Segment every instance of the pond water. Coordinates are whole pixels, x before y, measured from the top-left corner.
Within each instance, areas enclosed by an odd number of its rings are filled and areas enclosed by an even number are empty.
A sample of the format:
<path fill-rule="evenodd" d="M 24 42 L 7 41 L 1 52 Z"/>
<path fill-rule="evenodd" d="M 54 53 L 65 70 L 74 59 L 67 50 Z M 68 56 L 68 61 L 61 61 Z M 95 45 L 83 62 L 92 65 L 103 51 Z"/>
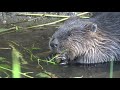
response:
<path fill-rule="evenodd" d="M 65 66 L 58 66 L 48 65 L 44 65 L 44 66 L 46 70 L 55 74 L 59 77 L 62 78 L 109 78 L 110 76 L 110 63 L 106 63 L 104 64 L 98 64 L 90 66 L 83 65 L 79 65 Z M 120 76 L 120 64 L 116 63 L 115 62 L 114 67 L 113 78 L 119 78 Z"/>
<path fill-rule="evenodd" d="M 8 48 L 9 47 L 7 43 L 8 39 L 9 41 L 13 41 L 25 47 L 29 47 L 28 48 L 35 46 L 34 47 L 40 48 L 38 51 L 34 50 L 33 53 L 41 58 L 47 58 L 49 53 L 44 53 L 49 51 L 48 43 L 49 41 L 49 36 L 50 38 L 56 29 L 52 27 L 47 27 L 47 29 L 41 30 L 32 30 L 20 32 L 13 33 L 7 34 L 0 36 L 1 41 L 0 42 L 0 48 Z M 40 63 L 47 72 L 50 72 L 59 78 L 109 78 L 110 72 L 110 64 L 109 62 L 104 64 L 99 64 L 87 66 L 85 65 L 68 65 L 64 66 L 48 64 L 44 63 L 40 62 L 42 63 Z M 32 62 L 27 66 L 28 65 L 24 66 L 28 68 L 27 72 L 28 71 L 30 71 L 34 72 L 34 76 L 42 70 L 39 68 L 38 67 L 37 61 L 33 62 Z M 114 64 L 114 68 L 113 77 L 115 78 L 119 78 L 120 76 L 120 64 L 119 62 Z M 10 50 L 2 50 L 0 49 L 0 57 L 11 58 L 10 56 L 11 56 Z M 26 71 L 24 68 L 22 72 L 24 72 Z M 26 56 L 27 58 L 27 53 Z"/>

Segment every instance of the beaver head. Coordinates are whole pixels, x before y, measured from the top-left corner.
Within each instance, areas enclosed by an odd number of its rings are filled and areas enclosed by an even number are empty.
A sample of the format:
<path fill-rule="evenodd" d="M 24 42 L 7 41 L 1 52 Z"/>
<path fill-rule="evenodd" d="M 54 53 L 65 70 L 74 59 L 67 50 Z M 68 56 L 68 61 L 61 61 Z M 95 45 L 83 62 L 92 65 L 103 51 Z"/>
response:
<path fill-rule="evenodd" d="M 62 61 L 63 60 L 69 62 L 74 61 L 74 62 L 87 64 L 94 63 L 98 63 L 105 62 L 113 60 L 120 60 L 120 46 L 119 39 L 116 38 L 116 37 L 109 33 L 104 30 L 101 30 L 101 29 L 97 24 L 92 22 L 88 20 L 84 20 L 77 18 L 79 17 L 74 17 L 69 19 L 63 24 L 63 25 L 59 27 L 59 29 L 55 32 L 50 40 L 49 45 L 50 48 L 53 53 L 58 53 L 60 54 L 59 59 L 60 57 Z"/>

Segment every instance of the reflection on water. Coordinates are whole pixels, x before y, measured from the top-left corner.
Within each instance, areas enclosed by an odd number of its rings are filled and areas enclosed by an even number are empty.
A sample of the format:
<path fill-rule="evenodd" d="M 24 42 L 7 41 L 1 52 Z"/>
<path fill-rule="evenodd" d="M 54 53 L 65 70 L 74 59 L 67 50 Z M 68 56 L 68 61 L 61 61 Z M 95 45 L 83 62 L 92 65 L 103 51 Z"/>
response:
<path fill-rule="evenodd" d="M 109 78 L 110 64 L 111 63 L 107 63 L 103 64 L 98 64 L 89 66 L 83 65 L 79 65 L 75 66 L 77 65 L 67 66 L 63 66 L 49 65 L 44 65 L 44 67 L 46 70 L 55 74 L 59 77 L 62 78 L 76 78 L 74 77 L 82 78 L 80 77 L 85 78 Z M 115 63 L 114 65 L 114 69 L 113 76 L 115 78 L 119 78 L 120 76 L 120 65 L 119 63 Z"/>

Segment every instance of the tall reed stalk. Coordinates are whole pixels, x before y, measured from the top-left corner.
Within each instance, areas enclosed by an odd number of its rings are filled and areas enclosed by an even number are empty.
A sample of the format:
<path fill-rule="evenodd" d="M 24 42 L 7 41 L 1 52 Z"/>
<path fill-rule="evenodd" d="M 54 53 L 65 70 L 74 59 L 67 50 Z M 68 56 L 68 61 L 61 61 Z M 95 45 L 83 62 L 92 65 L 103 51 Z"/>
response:
<path fill-rule="evenodd" d="M 13 70 L 12 74 L 13 72 L 12 77 L 15 78 L 21 78 L 20 72 L 21 72 L 20 59 L 20 53 L 15 49 L 13 45 L 10 45 L 12 49 L 12 70 Z"/>
<path fill-rule="evenodd" d="M 113 78 L 113 66 L 114 62 L 113 59 L 110 63 L 110 78 Z"/>

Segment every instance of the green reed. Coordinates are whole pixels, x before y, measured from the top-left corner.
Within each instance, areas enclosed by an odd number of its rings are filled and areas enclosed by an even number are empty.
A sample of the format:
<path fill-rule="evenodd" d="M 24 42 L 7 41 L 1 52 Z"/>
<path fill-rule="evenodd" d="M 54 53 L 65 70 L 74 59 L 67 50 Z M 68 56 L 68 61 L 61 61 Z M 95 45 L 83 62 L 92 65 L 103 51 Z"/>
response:
<path fill-rule="evenodd" d="M 21 78 L 21 76 L 19 72 L 21 72 L 21 68 L 20 61 L 21 54 L 15 49 L 13 45 L 10 45 L 12 49 L 12 70 L 13 70 L 12 74 L 13 72 L 12 77 L 15 78 Z"/>
<path fill-rule="evenodd" d="M 113 78 L 113 67 L 114 61 L 111 61 L 110 64 L 110 78 Z"/>

